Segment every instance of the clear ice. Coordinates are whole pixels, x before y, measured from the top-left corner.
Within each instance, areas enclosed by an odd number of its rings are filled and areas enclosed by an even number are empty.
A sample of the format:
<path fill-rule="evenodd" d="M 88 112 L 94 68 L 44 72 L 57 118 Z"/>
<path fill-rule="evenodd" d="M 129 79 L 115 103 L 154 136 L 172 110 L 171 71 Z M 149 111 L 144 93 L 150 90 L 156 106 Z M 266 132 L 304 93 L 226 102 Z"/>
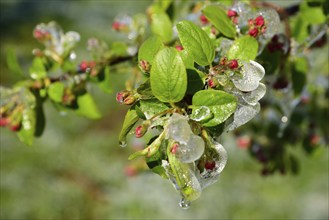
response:
<path fill-rule="evenodd" d="M 224 147 L 219 143 L 214 141 L 212 147 L 216 150 L 217 154 L 217 158 L 213 158 L 216 164 L 214 170 L 213 168 L 212 170 L 206 169 L 201 173 L 197 176 L 200 183 L 202 189 L 203 189 L 215 183 L 218 179 L 220 174 L 226 165 L 227 161 L 227 153 Z"/>
<path fill-rule="evenodd" d="M 254 90 L 250 92 L 246 93 L 242 93 L 242 99 L 247 103 L 250 105 L 256 105 L 261 98 L 265 95 L 266 91 L 266 87 L 263 83 L 259 83 L 259 86 Z"/>
<path fill-rule="evenodd" d="M 232 79 L 233 82 L 236 87 L 240 90 L 244 92 L 249 92 L 255 90 L 259 85 L 259 81 L 264 77 L 265 71 L 263 67 L 258 63 L 254 61 L 250 60 L 249 62 L 243 62 L 243 64 L 241 74 L 242 74 L 242 78 L 238 78 Z"/>
<path fill-rule="evenodd" d="M 251 105 L 239 105 L 237 110 L 235 111 L 234 115 L 234 119 L 232 123 L 228 125 L 227 130 L 229 131 L 233 130 L 242 125 L 246 123 L 252 119 L 259 113 L 260 109 L 260 105 L 258 102 L 257 104 L 253 106 Z"/>
<path fill-rule="evenodd" d="M 204 151 L 205 147 L 205 145 L 203 139 L 197 135 L 191 134 L 187 144 L 180 144 L 177 149 L 176 156 L 181 162 L 186 163 L 191 163 L 199 159 L 202 155 Z"/>

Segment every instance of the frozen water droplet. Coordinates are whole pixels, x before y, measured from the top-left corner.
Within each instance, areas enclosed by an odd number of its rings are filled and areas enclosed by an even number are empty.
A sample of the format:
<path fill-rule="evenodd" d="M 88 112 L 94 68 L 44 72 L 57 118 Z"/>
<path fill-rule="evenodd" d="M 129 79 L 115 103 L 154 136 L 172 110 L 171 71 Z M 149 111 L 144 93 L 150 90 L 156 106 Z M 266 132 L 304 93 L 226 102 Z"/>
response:
<path fill-rule="evenodd" d="M 127 142 L 124 140 L 125 141 L 120 141 L 119 143 L 120 147 L 126 147 L 127 146 Z"/>
<path fill-rule="evenodd" d="M 227 126 L 227 130 L 229 131 L 233 130 L 242 125 L 246 123 L 252 119 L 257 115 L 260 110 L 260 105 L 258 102 L 257 104 L 253 106 L 251 105 L 239 105 L 237 110 L 235 111 L 234 115 L 234 119 L 232 123 Z"/>
<path fill-rule="evenodd" d="M 233 82 L 236 87 L 240 90 L 246 92 L 252 91 L 256 89 L 259 85 L 259 81 L 264 77 L 265 73 L 265 69 L 258 63 L 254 61 L 250 60 L 249 62 L 243 62 L 242 71 L 241 70 L 242 78 L 238 79 L 232 79 Z"/>
<path fill-rule="evenodd" d="M 205 145 L 203 139 L 197 135 L 191 134 L 189 139 L 187 143 L 185 144 L 180 144 L 177 149 L 176 156 L 181 162 L 186 163 L 191 163 L 195 161 L 201 157 L 204 151 Z"/>
<path fill-rule="evenodd" d="M 259 82 L 259 86 L 254 90 L 248 93 L 242 93 L 242 99 L 246 102 L 251 105 L 256 105 L 261 98 L 265 95 L 266 91 L 266 86 L 264 84 L 260 83 Z"/>
<path fill-rule="evenodd" d="M 280 18 L 278 14 L 274 9 L 269 8 L 265 8 L 263 9 L 262 9 L 257 13 L 263 16 L 265 20 L 266 30 L 264 34 L 264 37 L 267 38 L 271 38 L 280 31 Z"/>
<path fill-rule="evenodd" d="M 182 209 L 188 209 L 190 207 L 191 203 L 190 201 L 187 201 L 184 197 L 180 200 L 179 205 Z"/>
<path fill-rule="evenodd" d="M 200 184 L 202 188 L 203 189 L 213 184 L 218 181 L 219 176 L 225 167 L 227 162 L 227 153 L 224 147 L 219 143 L 214 141 L 212 147 L 214 149 L 215 149 L 217 155 L 213 158 L 215 162 L 215 167 L 212 169 L 205 169 L 198 177 Z"/>
<path fill-rule="evenodd" d="M 200 121 L 200 122 L 209 120 L 210 119 L 213 117 L 213 113 L 211 112 L 210 108 L 209 108 L 206 106 L 202 106 L 199 108 L 195 109 L 190 117 L 192 120 L 196 121 Z"/>
<path fill-rule="evenodd" d="M 185 143 L 185 145 L 188 141 L 192 132 L 190 127 L 185 116 L 175 113 L 170 117 L 170 118 L 166 127 L 166 132 L 167 130 L 166 137 L 168 139 L 172 139 L 179 142 L 180 143 Z"/>

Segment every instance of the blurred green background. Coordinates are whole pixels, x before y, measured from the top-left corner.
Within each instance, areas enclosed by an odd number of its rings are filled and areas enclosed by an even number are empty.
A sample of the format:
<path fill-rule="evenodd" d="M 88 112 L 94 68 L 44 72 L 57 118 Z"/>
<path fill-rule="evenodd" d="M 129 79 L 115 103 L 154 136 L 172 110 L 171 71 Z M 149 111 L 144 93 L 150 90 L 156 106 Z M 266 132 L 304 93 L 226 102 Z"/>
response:
<path fill-rule="evenodd" d="M 20 143 L 14 133 L 2 128 L 0 140 L 1 146 L 0 168 L 1 174 L 0 215 L 1 219 L 118 219 L 129 218 L 154 219 L 328 219 L 328 211 L 328 149 L 321 148 L 309 158 L 299 149 L 297 153 L 301 161 L 301 173 L 297 176 L 282 176 L 278 175 L 263 177 L 259 175 L 260 165 L 250 157 L 246 151 L 237 147 L 234 139 L 229 135 L 223 136 L 223 145 L 228 151 L 229 158 L 228 163 L 218 182 L 204 191 L 202 197 L 192 204 L 189 210 L 183 210 L 178 206 L 179 196 L 170 183 L 149 172 L 143 172 L 136 176 L 128 177 L 125 173 L 126 167 L 132 163 L 126 159 L 133 150 L 132 145 L 139 145 L 133 138 L 127 148 L 118 147 L 117 138 L 127 107 L 118 105 L 115 101 L 115 92 L 123 89 L 123 82 L 130 72 L 121 71 L 113 76 L 113 94 L 109 95 L 92 86 L 90 88 L 103 114 L 103 118 L 95 122 L 69 113 L 65 116 L 61 116 L 48 101 L 45 105 L 47 123 L 44 135 L 35 141 L 31 148 Z M 144 12 L 150 1 L 20 1 L 0 0 L 1 46 L 1 72 L 0 85 L 9 86 L 23 77 L 11 75 L 6 66 L 6 51 L 11 48 L 15 49 L 19 60 L 26 72 L 32 59 L 32 49 L 40 46 L 32 37 L 32 31 L 36 24 L 56 20 L 63 28 L 65 32 L 71 30 L 79 32 L 82 38 L 77 50 L 78 60 L 89 59 L 88 55 L 84 52 L 88 38 L 97 37 L 108 42 L 119 40 L 121 36 L 111 31 L 111 23 L 117 14 L 132 14 Z M 292 4 L 293 1 L 277 1 L 281 4 Z M 318 53 L 326 56 L 327 47 Z"/>

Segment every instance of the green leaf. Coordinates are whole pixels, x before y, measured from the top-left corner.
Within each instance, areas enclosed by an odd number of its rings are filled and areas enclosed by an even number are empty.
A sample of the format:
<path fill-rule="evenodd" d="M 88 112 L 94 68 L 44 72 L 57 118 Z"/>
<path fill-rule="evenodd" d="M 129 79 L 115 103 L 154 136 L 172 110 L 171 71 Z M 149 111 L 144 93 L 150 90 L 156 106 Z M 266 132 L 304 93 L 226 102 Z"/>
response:
<path fill-rule="evenodd" d="M 207 106 L 210 109 L 214 116 L 212 119 L 203 123 L 204 126 L 210 127 L 218 125 L 226 120 L 234 113 L 237 106 L 237 99 L 235 96 L 222 91 L 214 90 L 203 90 L 198 92 L 192 97 L 193 110 L 192 114 L 203 106 Z"/>
<path fill-rule="evenodd" d="M 193 94 L 200 90 L 204 87 L 206 75 L 201 72 L 198 71 L 194 69 L 187 69 L 187 75 L 188 83 L 187 90 L 187 94 Z"/>
<path fill-rule="evenodd" d="M 172 48 L 164 48 L 156 55 L 150 76 L 151 88 L 154 96 L 163 102 L 167 102 L 172 103 L 178 102 L 182 100 L 185 94 L 187 86 L 187 76 L 184 64 L 176 49 Z"/>
<path fill-rule="evenodd" d="M 190 55 L 189 55 L 188 51 L 184 49 L 185 50 L 179 51 L 178 52 L 182 59 L 187 70 L 188 69 L 194 69 L 194 60 L 192 56 Z"/>
<path fill-rule="evenodd" d="M 128 160 L 132 160 L 136 158 L 141 156 L 150 157 L 157 153 L 158 152 L 163 140 L 165 136 L 165 132 L 162 132 L 161 135 L 156 138 L 148 147 L 143 149 L 143 150 L 138 151 L 132 154 L 128 157 Z"/>
<path fill-rule="evenodd" d="M 14 74 L 20 75 L 23 76 L 24 74 L 23 75 L 23 70 L 21 68 L 17 59 L 16 53 L 15 53 L 14 49 L 9 49 L 7 52 L 7 61 L 8 69 Z"/>
<path fill-rule="evenodd" d="M 207 18 L 215 27 L 217 30 L 227 37 L 232 38 L 234 38 L 236 34 L 236 30 L 233 23 L 227 15 L 227 12 L 222 8 L 218 6 L 214 5 L 210 5 L 208 6 L 202 10 L 202 12 Z"/>
<path fill-rule="evenodd" d="M 308 61 L 304 58 L 300 57 L 295 60 L 292 67 L 292 78 L 293 88 L 295 95 L 299 95 L 302 91 L 306 83 L 307 78 L 306 77 L 306 73 L 307 73 L 309 68 Z"/>
<path fill-rule="evenodd" d="M 162 102 L 156 99 L 151 99 L 147 100 L 140 100 L 140 105 L 139 107 L 144 114 L 147 119 L 149 119 L 156 114 L 164 111 L 168 109 L 168 106 L 167 106 Z"/>
<path fill-rule="evenodd" d="M 47 72 L 43 62 L 43 59 L 39 57 L 34 57 L 32 65 L 29 70 L 30 74 L 31 77 L 36 80 L 39 79 L 45 78 L 47 76 Z"/>
<path fill-rule="evenodd" d="M 55 82 L 51 84 L 50 84 L 48 88 L 48 94 L 50 99 L 56 102 L 60 102 L 61 104 L 64 93 L 65 86 L 64 85 L 62 82 Z"/>
<path fill-rule="evenodd" d="M 125 117 L 122 128 L 119 135 L 119 142 L 121 146 L 125 146 L 126 144 L 126 137 L 131 130 L 135 124 L 139 119 L 139 117 L 135 109 L 133 107 L 129 109 L 126 114 Z"/>
<path fill-rule="evenodd" d="M 152 36 L 146 40 L 141 46 L 138 53 L 138 60 L 145 60 L 149 62 L 152 66 L 155 55 L 160 51 L 160 50 L 164 48 L 164 46 L 160 37 L 156 36 Z"/>
<path fill-rule="evenodd" d="M 147 165 L 152 171 L 153 172 L 159 175 L 163 178 L 168 179 L 168 177 L 165 169 L 162 165 L 162 160 L 164 160 L 166 156 L 164 151 L 162 150 L 161 149 L 166 147 L 164 141 L 162 141 L 159 151 L 158 149 L 153 155 L 149 157 L 145 157 L 145 161 Z"/>
<path fill-rule="evenodd" d="M 80 115 L 84 116 L 91 119 L 97 119 L 101 118 L 101 114 L 98 109 L 92 97 L 89 93 L 86 93 L 82 95 L 77 97 L 77 100 L 78 108 L 75 112 Z"/>
<path fill-rule="evenodd" d="M 321 7 L 309 7 L 306 0 L 300 6 L 300 15 L 299 15 L 302 19 L 310 24 L 320 24 L 325 23 L 326 19 L 326 16 L 325 16 Z"/>
<path fill-rule="evenodd" d="M 202 66 L 206 66 L 211 64 L 214 59 L 215 53 L 214 47 L 212 42 L 211 40 L 205 31 L 204 31 L 199 27 L 193 23 L 189 21 L 182 21 L 177 24 L 178 35 L 182 44 L 184 48 L 193 58 L 195 62 Z"/>
<path fill-rule="evenodd" d="M 108 66 L 106 67 L 105 68 L 103 74 L 104 74 L 103 79 L 102 81 L 98 83 L 98 85 L 103 91 L 107 93 L 111 93 L 112 91 L 111 80 L 110 71 L 110 67 Z"/>
<path fill-rule="evenodd" d="M 163 42 L 166 42 L 164 43 L 171 41 L 171 40 L 173 36 L 172 23 L 169 17 L 166 13 L 160 12 L 161 13 L 157 13 L 153 14 L 151 20 L 152 20 L 151 25 L 151 30 L 153 34 L 159 35 Z"/>
<path fill-rule="evenodd" d="M 144 99 L 148 99 L 153 97 L 154 99 L 154 97 L 152 93 L 150 82 L 150 79 L 147 79 L 146 81 L 137 88 L 137 93 L 140 94 L 141 97 L 139 98 Z"/>
<path fill-rule="evenodd" d="M 27 108 L 24 109 L 22 113 L 22 126 L 18 133 L 17 134 L 21 142 L 22 142 L 30 146 L 31 146 L 34 140 L 35 128 L 36 120 L 35 115 L 35 111 L 32 109 L 27 107 Z"/>
<path fill-rule="evenodd" d="M 244 60 L 248 61 L 251 60 L 255 60 L 256 57 L 258 52 L 258 43 L 256 39 L 252 37 L 247 35 L 248 36 L 244 36 L 234 41 L 229 50 L 227 55 L 229 60 L 234 59 Z"/>

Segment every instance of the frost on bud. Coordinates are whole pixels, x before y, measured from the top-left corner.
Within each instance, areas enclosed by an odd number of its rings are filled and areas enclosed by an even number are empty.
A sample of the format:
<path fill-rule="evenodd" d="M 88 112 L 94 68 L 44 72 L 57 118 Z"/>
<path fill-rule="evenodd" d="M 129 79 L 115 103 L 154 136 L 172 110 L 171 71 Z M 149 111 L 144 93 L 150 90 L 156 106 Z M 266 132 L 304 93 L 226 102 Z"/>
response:
<path fill-rule="evenodd" d="M 254 25 L 259 27 L 263 27 L 265 23 L 264 17 L 260 15 L 261 16 L 256 17 L 254 20 Z"/>
<path fill-rule="evenodd" d="M 140 60 L 139 63 L 139 65 L 142 71 L 145 72 L 149 72 L 151 68 L 151 66 L 149 62 L 145 60 Z"/>
<path fill-rule="evenodd" d="M 201 23 L 204 25 L 208 24 L 209 22 L 205 15 L 201 14 L 203 15 L 200 15 L 199 20 L 200 18 Z"/>
<path fill-rule="evenodd" d="M 257 37 L 259 32 L 258 30 L 259 29 L 255 27 L 255 28 L 250 29 L 248 32 L 249 35 L 256 38 Z"/>
<path fill-rule="evenodd" d="M 228 10 L 227 13 L 228 17 L 236 17 L 237 16 L 237 12 L 233 10 Z"/>
<path fill-rule="evenodd" d="M 231 60 L 229 63 L 229 67 L 230 69 L 234 69 L 238 68 L 238 61 L 235 59 Z"/>

